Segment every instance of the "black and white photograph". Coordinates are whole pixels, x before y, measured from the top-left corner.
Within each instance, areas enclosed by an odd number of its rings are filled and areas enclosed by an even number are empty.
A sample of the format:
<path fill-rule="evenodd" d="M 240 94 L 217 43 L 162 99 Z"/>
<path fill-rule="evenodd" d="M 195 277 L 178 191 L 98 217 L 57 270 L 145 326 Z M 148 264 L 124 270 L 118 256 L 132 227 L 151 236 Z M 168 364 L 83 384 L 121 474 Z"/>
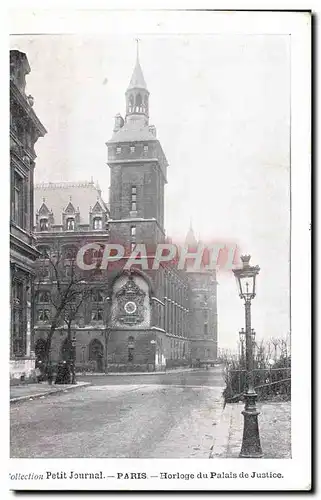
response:
<path fill-rule="evenodd" d="M 90 12 L 87 28 L 66 29 L 47 14 L 34 11 L 34 28 L 21 32 L 23 12 L 10 34 L 10 163 L 8 208 L 10 220 L 10 361 L 10 488 L 25 489 L 93 489 L 231 489 L 235 488 L 260 489 L 285 489 L 298 465 L 298 454 L 309 472 L 309 424 L 306 420 L 305 449 L 299 452 L 298 420 L 309 418 L 309 394 L 305 394 L 306 413 L 297 412 L 295 397 L 309 378 L 309 304 L 301 306 L 308 311 L 307 323 L 297 323 L 297 295 L 303 297 L 309 286 L 308 278 L 300 283 L 296 273 L 299 247 L 292 238 L 302 239 L 302 248 L 309 248 L 309 219 L 296 221 L 300 202 L 302 217 L 309 217 L 309 157 L 304 155 L 309 145 L 309 99 L 300 123 L 308 129 L 302 136 L 304 162 L 297 166 L 294 124 L 298 120 L 294 105 L 294 68 L 310 79 L 309 45 L 307 41 L 304 68 L 292 63 L 297 43 L 286 27 L 303 20 L 305 40 L 309 40 L 310 13 L 288 13 L 290 22 L 270 24 L 266 13 L 267 28 L 254 20 L 255 13 L 236 13 L 226 21 L 220 12 L 127 12 Z M 302 324 L 306 343 L 300 358 L 307 368 L 301 378 L 297 374 Z M 135 466 L 119 466 L 128 459 Z M 300 182 L 302 198 L 296 197 Z M 180 14 L 183 20 L 173 27 Z M 309 489 L 309 482 L 299 489 Z"/>

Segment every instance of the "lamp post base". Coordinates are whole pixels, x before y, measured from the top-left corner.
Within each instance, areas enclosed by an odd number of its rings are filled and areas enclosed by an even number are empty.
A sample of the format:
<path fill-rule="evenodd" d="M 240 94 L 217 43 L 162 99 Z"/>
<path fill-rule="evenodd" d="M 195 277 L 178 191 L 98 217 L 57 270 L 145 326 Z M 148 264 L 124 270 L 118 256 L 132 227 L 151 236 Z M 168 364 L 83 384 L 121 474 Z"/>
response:
<path fill-rule="evenodd" d="M 244 424 L 242 446 L 241 451 L 239 455 L 240 458 L 261 458 L 263 454 L 260 442 L 260 439 L 258 423 L 258 415 L 261 413 L 255 409 L 250 410 L 245 408 L 242 412 L 244 419 Z"/>

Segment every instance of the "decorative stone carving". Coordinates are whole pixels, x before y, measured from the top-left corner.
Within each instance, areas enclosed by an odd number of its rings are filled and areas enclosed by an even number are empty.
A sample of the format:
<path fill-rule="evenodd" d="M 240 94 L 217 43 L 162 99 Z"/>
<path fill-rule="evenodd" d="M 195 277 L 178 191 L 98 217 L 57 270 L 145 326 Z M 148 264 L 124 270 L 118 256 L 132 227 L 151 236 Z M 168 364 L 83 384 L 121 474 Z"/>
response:
<path fill-rule="evenodd" d="M 116 294 L 118 314 L 117 320 L 121 323 L 128 324 L 128 325 L 137 324 L 141 323 L 144 319 L 145 308 L 144 303 L 144 299 L 146 294 L 135 282 L 132 275 L 130 275 L 127 281 L 122 287 Z"/>

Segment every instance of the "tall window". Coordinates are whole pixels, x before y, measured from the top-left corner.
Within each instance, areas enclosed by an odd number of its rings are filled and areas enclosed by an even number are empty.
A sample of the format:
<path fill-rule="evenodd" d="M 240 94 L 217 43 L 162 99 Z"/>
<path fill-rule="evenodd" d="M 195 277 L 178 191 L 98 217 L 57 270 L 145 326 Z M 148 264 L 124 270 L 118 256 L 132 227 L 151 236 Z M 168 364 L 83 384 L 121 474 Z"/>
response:
<path fill-rule="evenodd" d="M 103 310 L 101 309 L 96 309 L 92 311 L 92 318 L 91 316 L 92 321 L 102 321 L 103 319 Z"/>
<path fill-rule="evenodd" d="M 136 211 L 137 209 L 137 190 L 136 186 L 132 186 L 131 189 L 131 211 Z"/>
<path fill-rule="evenodd" d="M 136 226 L 131 226 L 131 237 L 134 238 L 135 238 L 136 234 Z"/>
<path fill-rule="evenodd" d="M 24 304 L 24 291 L 23 282 L 18 281 L 14 281 L 12 287 L 12 350 L 13 355 L 19 356 L 23 356 L 25 353 L 25 324 L 23 316 Z"/>
<path fill-rule="evenodd" d="M 204 335 L 208 335 L 208 323 L 205 323 L 204 326 Z"/>
<path fill-rule="evenodd" d="M 47 218 L 43 218 L 41 219 L 40 220 L 40 231 L 48 231 L 49 227 L 48 220 Z"/>
<path fill-rule="evenodd" d="M 135 152 L 135 146 L 130 146 L 130 152 L 133 153 Z"/>
<path fill-rule="evenodd" d="M 13 219 L 16 224 L 21 227 L 24 227 L 23 204 L 23 179 L 16 171 L 14 174 L 13 198 Z"/>
<path fill-rule="evenodd" d="M 66 229 L 72 231 L 75 229 L 75 222 L 74 218 L 67 218 L 66 223 Z"/>
<path fill-rule="evenodd" d="M 128 339 L 128 361 L 131 362 L 133 361 L 134 357 L 134 337 L 132 336 L 131 335 Z"/>
<path fill-rule="evenodd" d="M 48 309 L 38 309 L 38 321 L 43 322 L 49 322 L 50 320 L 50 310 Z"/>
<path fill-rule="evenodd" d="M 93 229 L 96 230 L 101 230 L 102 228 L 102 218 L 100 217 L 95 217 L 93 220 Z"/>
<path fill-rule="evenodd" d="M 93 302 L 102 303 L 103 301 L 103 295 L 101 290 L 95 290 L 93 293 L 92 298 Z"/>

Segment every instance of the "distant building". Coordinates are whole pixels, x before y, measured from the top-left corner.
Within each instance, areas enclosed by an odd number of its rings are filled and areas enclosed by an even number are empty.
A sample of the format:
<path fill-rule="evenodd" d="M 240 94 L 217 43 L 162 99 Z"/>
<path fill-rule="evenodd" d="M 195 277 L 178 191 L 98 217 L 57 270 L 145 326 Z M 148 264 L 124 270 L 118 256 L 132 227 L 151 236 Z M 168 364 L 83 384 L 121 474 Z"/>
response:
<path fill-rule="evenodd" d="M 33 313 L 31 304 L 33 285 L 33 264 L 39 255 L 36 249 L 33 231 L 33 209 L 34 205 L 33 194 L 34 171 L 36 156 L 34 146 L 39 137 L 43 137 L 46 131 L 33 110 L 33 97 L 25 94 L 25 77 L 30 71 L 29 63 L 25 54 L 13 49 L 10 53 L 10 183 L 11 189 L 10 212 L 10 262 L 11 284 L 11 326 L 10 349 L 10 375 L 12 379 L 25 379 L 29 377 L 35 365 L 35 359 L 33 351 Z"/>
<path fill-rule="evenodd" d="M 215 272 L 178 271 L 173 265 L 162 265 L 159 270 L 146 269 L 136 266 L 129 271 L 124 270 L 125 259 L 113 270 L 101 270 L 100 278 L 93 281 L 92 286 L 97 286 L 97 293 L 91 301 L 84 306 L 73 326 L 73 330 L 76 340 L 76 360 L 79 369 L 91 366 L 98 371 L 104 370 L 108 364 L 108 371 L 132 371 L 159 370 L 169 367 L 215 361 L 217 356 L 217 336 L 216 281 Z M 157 244 L 166 241 L 164 222 L 164 188 L 167 181 L 167 161 L 157 136 L 155 127 L 149 124 L 149 94 L 138 57 L 126 94 L 126 114 L 124 119 L 119 113 L 116 117 L 112 138 L 107 142 L 110 173 L 110 205 L 108 209 L 94 184 L 50 183 L 37 186 L 35 191 L 36 227 L 39 249 L 46 252 L 59 240 L 67 248 L 74 243 L 78 248 L 86 242 L 98 242 L 103 246 L 109 242 L 123 244 L 130 252 L 140 243 L 145 244 L 152 255 Z M 38 319 L 36 328 L 38 345 L 37 352 L 41 355 L 43 342 L 50 327 L 50 309 L 48 304 L 37 301 Z M 66 331 L 61 320 L 52 345 L 52 359 L 57 361 L 63 357 L 66 335 Z M 48 291 L 53 278 L 48 276 Z"/>

